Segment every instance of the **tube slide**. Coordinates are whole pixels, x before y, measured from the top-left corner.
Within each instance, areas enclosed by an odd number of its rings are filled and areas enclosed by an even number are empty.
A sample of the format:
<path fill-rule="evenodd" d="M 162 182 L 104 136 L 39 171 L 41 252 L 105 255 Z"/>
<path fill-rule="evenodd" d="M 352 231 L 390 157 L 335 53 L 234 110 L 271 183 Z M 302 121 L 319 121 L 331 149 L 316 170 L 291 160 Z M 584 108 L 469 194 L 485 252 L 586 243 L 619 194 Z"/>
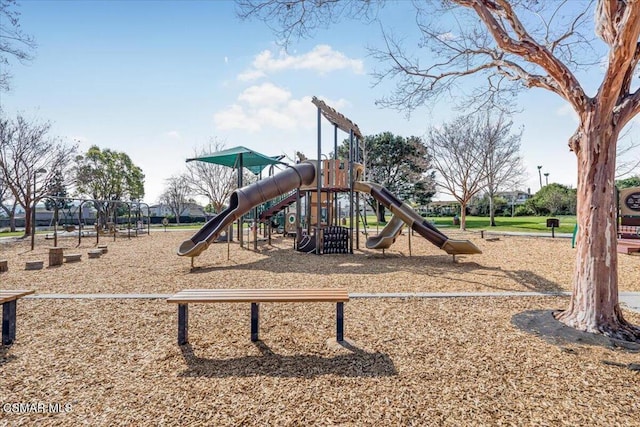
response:
<path fill-rule="evenodd" d="M 292 166 L 274 176 L 266 178 L 250 185 L 234 191 L 230 197 L 229 207 L 208 222 L 189 239 L 182 242 L 177 252 L 181 256 L 197 257 L 231 224 L 254 207 L 302 186 L 312 185 L 316 174 L 314 162 L 303 162 Z"/>
<path fill-rule="evenodd" d="M 467 240 L 452 240 L 426 221 L 407 204 L 401 201 L 382 186 L 378 184 L 367 182 L 358 181 L 354 183 L 354 190 L 369 194 L 391 211 L 394 216 L 391 221 L 393 222 L 396 217 L 407 224 L 415 231 L 423 237 L 441 249 L 452 255 L 465 254 L 478 254 L 483 252 L 474 244 Z M 369 239 L 379 239 L 381 241 L 389 238 L 391 230 L 387 230 L 389 223 L 379 236 L 372 237 L 367 240 L 367 248 L 370 247 Z M 371 240 L 371 245 L 375 246 L 376 240 Z M 391 240 L 390 245 L 395 240 L 396 234 Z M 385 232 L 386 229 L 388 236 L 382 236 Z M 382 249 L 382 246 L 378 246 L 377 249 Z"/>

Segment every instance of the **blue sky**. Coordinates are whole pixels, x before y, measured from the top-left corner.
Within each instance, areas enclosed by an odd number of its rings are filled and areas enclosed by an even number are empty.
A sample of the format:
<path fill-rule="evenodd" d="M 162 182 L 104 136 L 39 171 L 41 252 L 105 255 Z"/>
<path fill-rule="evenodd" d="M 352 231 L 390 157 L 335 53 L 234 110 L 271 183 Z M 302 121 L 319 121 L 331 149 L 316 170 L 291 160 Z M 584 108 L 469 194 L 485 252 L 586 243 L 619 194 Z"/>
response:
<path fill-rule="evenodd" d="M 185 160 L 214 136 L 228 147 L 243 145 L 269 155 L 303 153 L 312 158 L 316 157 L 316 113 L 310 97 L 319 97 L 357 123 L 365 135 L 388 131 L 407 136 L 423 136 L 429 127 L 454 117 L 446 101 L 414 111 L 408 121 L 403 113 L 377 108 L 374 102 L 393 88 L 391 81 L 375 88 L 370 74 L 378 65 L 365 48 L 381 43 L 379 26 L 348 22 L 317 33 L 312 39 L 297 41 L 284 54 L 270 29 L 260 21 L 243 22 L 236 18 L 232 1 L 21 1 L 22 29 L 36 38 L 38 45 L 35 58 L 29 65 L 12 64 L 12 91 L 1 94 L 3 110 L 10 115 L 18 114 L 53 122 L 52 133 L 70 142 L 77 141 L 82 152 L 92 145 L 126 152 L 146 174 L 146 202 L 156 202 L 168 177 L 185 171 Z M 575 156 L 567 150 L 567 139 L 575 130 L 577 121 L 561 99 L 538 89 L 523 94 L 519 101 L 525 112 L 514 116 L 515 126 L 524 126 L 522 150 L 529 175 L 525 185 L 534 192 L 539 189 L 537 164 L 550 174 L 549 181 L 576 186 Z M 411 8 L 386 8 L 385 24 L 397 30 L 414 26 Z M 325 124 L 323 128 L 323 153 L 329 153 L 333 146 L 333 131 Z"/>

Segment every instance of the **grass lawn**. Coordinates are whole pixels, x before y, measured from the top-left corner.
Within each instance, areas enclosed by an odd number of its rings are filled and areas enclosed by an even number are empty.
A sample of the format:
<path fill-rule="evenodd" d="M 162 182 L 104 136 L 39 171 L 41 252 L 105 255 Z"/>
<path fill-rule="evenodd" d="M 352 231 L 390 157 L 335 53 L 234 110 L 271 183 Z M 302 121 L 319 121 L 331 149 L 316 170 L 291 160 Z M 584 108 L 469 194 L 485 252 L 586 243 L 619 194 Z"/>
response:
<path fill-rule="evenodd" d="M 516 217 L 495 217 L 496 227 L 489 227 L 489 217 L 466 216 L 466 226 L 468 230 L 484 230 L 507 231 L 538 232 L 549 232 L 550 230 L 546 225 L 546 219 L 549 217 L 528 216 Z M 556 232 L 569 233 L 573 232 L 576 222 L 576 216 L 556 216 L 560 222 L 560 227 L 556 228 Z M 426 221 L 434 221 L 436 226 L 446 226 L 453 227 L 453 217 L 425 217 Z M 367 217 L 369 227 L 375 227 L 377 223 L 374 216 Z M 386 220 L 390 220 L 391 216 L 387 215 Z M 378 224 L 382 226 L 385 224 Z"/>
<path fill-rule="evenodd" d="M 545 226 L 547 217 L 526 216 L 520 217 L 496 217 L 496 227 L 489 227 L 489 217 L 467 216 L 466 221 L 467 230 L 482 230 L 536 232 L 547 232 L 551 230 Z M 560 227 L 556 229 L 557 232 L 568 233 L 572 233 L 576 222 L 576 216 L 556 216 L 560 221 Z M 426 220 L 435 222 L 435 226 L 444 226 L 453 227 L 453 217 L 427 217 Z M 166 228 L 171 229 L 197 229 L 202 227 L 203 223 L 190 223 L 188 224 L 171 224 Z M 0 232 L 0 237 L 18 237 L 23 235 L 23 231 L 15 232 Z M 376 224 L 375 216 L 367 216 L 368 227 L 374 227 L 378 225 L 382 227 L 386 224 Z M 164 228 L 160 225 L 152 225 L 152 228 Z M 391 215 L 387 214 L 386 219 L 390 221 Z M 37 233 L 45 233 L 45 231 L 40 231 Z M 248 227 L 247 223 L 244 227 Z"/>

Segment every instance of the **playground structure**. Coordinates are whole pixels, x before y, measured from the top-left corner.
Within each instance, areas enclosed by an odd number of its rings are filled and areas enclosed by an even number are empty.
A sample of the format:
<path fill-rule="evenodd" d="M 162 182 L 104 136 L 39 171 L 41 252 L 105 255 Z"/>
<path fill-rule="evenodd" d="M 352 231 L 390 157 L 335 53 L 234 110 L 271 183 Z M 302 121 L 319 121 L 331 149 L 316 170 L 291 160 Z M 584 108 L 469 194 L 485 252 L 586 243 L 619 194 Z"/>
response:
<path fill-rule="evenodd" d="M 465 240 L 452 240 L 424 219 L 407 204 L 401 201 L 382 186 L 362 180 L 365 170 L 359 158 L 358 142 L 364 139 L 357 125 L 322 101 L 314 97 L 312 101 L 317 108 L 318 128 L 317 159 L 302 161 L 294 165 L 288 165 L 285 170 L 244 187 L 240 186 L 232 193 L 228 208 L 208 222 L 189 239 L 182 242 L 176 253 L 181 256 L 197 257 L 237 220 L 239 225 L 239 240 L 242 245 L 242 217 L 254 208 L 254 221 L 259 220 L 270 225 L 272 216 L 296 202 L 296 239 L 295 248 L 300 251 L 318 254 L 329 253 L 353 253 L 354 247 L 359 248 L 359 208 L 357 213 L 353 208 L 360 205 L 360 193 L 368 194 L 392 212 L 393 216 L 390 221 L 377 236 L 367 237 L 366 248 L 384 250 L 393 244 L 405 225 L 447 253 L 453 255 L 482 253 L 472 242 Z M 321 127 L 323 117 L 333 125 L 334 133 L 333 159 L 323 159 Z M 349 200 L 349 224 L 340 224 L 338 197 L 339 193 L 347 193 Z M 338 129 L 349 134 L 349 159 L 338 159 Z M 277 198 L 281 199 L 267 208 L 258 216 L 256 208 Z M 302 216 L 303 197 L 306 212 L 304 228 L 301 220 Z M 233 165 L 242 168 L 243 160 L 242 154 Z M 259 154 L 244 148 L 255 157 Z M 263 160 L 262 165 L 269 164 L 268 160 Z M 207 161 L 206 159 L 189 159 Z"/>

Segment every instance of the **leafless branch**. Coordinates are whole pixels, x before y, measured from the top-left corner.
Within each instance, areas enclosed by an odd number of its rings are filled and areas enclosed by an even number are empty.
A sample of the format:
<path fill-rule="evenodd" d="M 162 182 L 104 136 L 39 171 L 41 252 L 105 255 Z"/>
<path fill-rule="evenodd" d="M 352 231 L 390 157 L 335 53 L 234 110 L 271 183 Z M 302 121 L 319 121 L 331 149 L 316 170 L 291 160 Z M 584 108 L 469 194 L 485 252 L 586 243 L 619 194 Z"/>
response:
<path fill-rule="evenodd" d="M 598 91 L 599 106 L 602 111 L 612 111 L 621 98 L 625 95 L 624 86 L 630 81 L 638 61 L 638 42 L 640 35 L 640 4 L 636 2 L 608 1 L 602 0 L 598 3 L 597 14 L 597 33 L 610 46 L 608 67 L 601 85 Z"/>

